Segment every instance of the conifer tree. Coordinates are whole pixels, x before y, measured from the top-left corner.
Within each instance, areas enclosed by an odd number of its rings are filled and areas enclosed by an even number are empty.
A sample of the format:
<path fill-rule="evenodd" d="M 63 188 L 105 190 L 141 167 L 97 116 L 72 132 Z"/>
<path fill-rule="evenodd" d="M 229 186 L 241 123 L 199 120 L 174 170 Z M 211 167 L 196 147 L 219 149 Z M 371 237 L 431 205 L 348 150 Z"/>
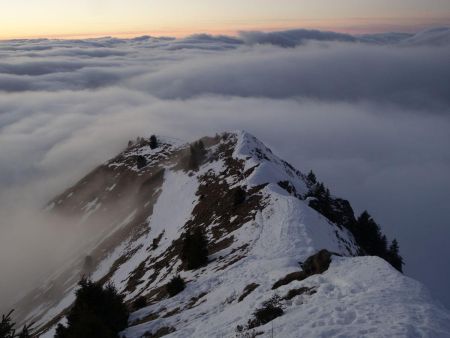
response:
<path fill-rule="evenodd" d="M 156 149 L 158 146 L 158 141 L 155 135 L 151 135 L 150 140 L 150 148 L 152 149 Z"/>
<path fill-rule="evenodd" d="M 396 239 L 394 239 L 391 244 L 388 251 L 388 259 L 389 261 L 392 265 L 394 267 L 401 272 L 402 272 L 403 267 L 404 263 L 402 256 L 400 256 L 399 251 L 399 247 L 398 243 Z"/>
<path fill-rule="evenodd" d="M 316 184 L 317 182 L 317 180 L 316 176 L 312 170 L 311 169 L 307 176 L 307 180 L 312 184 Z"/>
<path fill-rule="evenodd" d="M 59 324 L 57 328 L 55 338 L 119 338 L 118 333 L 127 327 L 128 321 L 128 310 L 124 302 L 123 296 L 119 295 L 114 287 L 110 284 L 103 288 L 99 283 L 95 283 L 88 279 L 84 278 L 79 283 L 79 287 L 76 293 L 76 299 L 67 316 L 67 327 Z"/>
<path fill-rule="evenodd" d="M 14 330 L 15 323 L 12 321 L 11 316 L 14 310 L 12 310 L 6 315 L 2 315 L 2 319 L 0 323 L 0 338 L 13 338 L 15 335 L 15 328 Z"/>
<path fill-rule="evenodd" d="M 194 231 L 187 233 L 183 240 L 182 248 L 181 253 L 181 258 L 185 267 L 185 269 L 190 270 L 196 269 L 203 266 L 207 264 L 208 260 L 208 251 L 207 247 L 208 243 L 206 237 L 204 233 L 201 229 L 197 227 Z"/>
<path fill-rule="evenodd" d="M 27 325 L 25 324 L 21 332 L 17 334 L 16 335 L 16 331 L 15 327 L 16 323 L 11 319 L 11 316 L 14 311 L 15 310 L 11 310 L 7 315 L 2 315 L 2 319 L 0 322 L 0 338 L 31 338 L 32 336 L 32 331 L 31 326 L 34 324 Z"/>

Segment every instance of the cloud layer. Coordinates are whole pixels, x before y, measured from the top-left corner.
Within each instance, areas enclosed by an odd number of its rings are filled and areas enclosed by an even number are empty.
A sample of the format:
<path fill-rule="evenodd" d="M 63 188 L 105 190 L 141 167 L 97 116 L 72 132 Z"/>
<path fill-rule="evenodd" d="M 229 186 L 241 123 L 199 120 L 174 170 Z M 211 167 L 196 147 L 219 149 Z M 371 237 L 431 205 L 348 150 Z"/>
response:
<path fill-rule="evenodd" d="M 0 256 L 16 259 L 18 265 L 26 263 L 32 255 L 38 260 L 47 257 L 52 246 L 46 230 L 42 239 L 18 214 L 38 209 L 50 198 L 69 186 L 95 166 L 119 152 L 128 140 L 139 135 L 164 134 L 188 140 L 227 129 L 247 129 L 266 142 L 279 154 L 301 170 L 313 169 L 334 193 L 350 199 L 359 211 L 368 208 L 391 238 L 397 237 L 407 262 L 406 272 L 427 284 L 437 297 L 450 306 L 450 297 L 447 291 L 450 273 L 450 231 L 445 217 L 450 186 L 450 153 L 450 85 L 450 45 L 444 43 L 434 44 L 435 32 L 422 33 L 414 38 L 404 34 L 355 37 L 334 33 L 297 30 L 277 33 L 247 32 L 237 37 L 197 35 L 184 39 L 142 37 L 128 40 L 111 38 L 88 40 L 15 40 L 0 43 L 0 250 Z M 1 260 L 0 264 L 8 273 L 0 292 L 0 299 L 10 300 L 16 267 Z M 29 252 L 22 250 L 32 238 L 35 245 Z M 437 270 L 430 262 L 440 261 L 443 267 Z M 433 39 L 424 39 L 423 34 L 431 35 Z"/>

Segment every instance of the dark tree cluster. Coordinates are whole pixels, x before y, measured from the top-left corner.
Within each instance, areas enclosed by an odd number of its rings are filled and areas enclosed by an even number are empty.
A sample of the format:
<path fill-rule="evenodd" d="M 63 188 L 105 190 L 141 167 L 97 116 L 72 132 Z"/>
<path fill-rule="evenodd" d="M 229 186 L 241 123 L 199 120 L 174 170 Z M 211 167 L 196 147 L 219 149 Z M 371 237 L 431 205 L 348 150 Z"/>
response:
<path fill-rule="evenodd" d="M 193 170 L 196 170 L 204 159 L 206 154 L 204 143 L 200 140 L 200 141 L 194 143 L 190 145 L 190 151 L 189 168 Z"/>
<path fill-rule="evenodd" d="M 84 278 L 79 283 L 79 287 L 76 292 L 76 299 L 67 316 L 67 326 L 59 324 L 57 328 L 55 338 L 119 338 L 118 333 L 126 328 L 128 323 L 129 312 L 124 302 L 124 297 L 118 293 L 116 289 L 110 284 L 103 287 L 99 283 L 95 283 L 88 279 Z"/>
<path fill-rule="evenodd" d="M 350 204 L 348 201 L 332 197 L 329 190 L 323 183 L 318 181 L 312 170 L 306 177 L 309 190 L 305 197 L 313 197 L 309 204 L 313 208 L 333 222 L 345 226 L 353 235 L 357 243 L 362 248 L 362 254 L 378 256 L 384 259 L 401 272 L 404 264 L 403 258 L 399 255 L 399 246 L 397 240 L 394 239 L 388 247 L 388 241 L 385 235 L 383 235 L 379 226 L 365 210 L 356 220 Z"/>
<path fill-rule="evenodd" d="M 182 241 L 181 256 L 185 269 L 192 270 L 200 268 L 208 263 L 208 242 L 206 236 L 202 230 L 198 227 L 191 232 L 188 232 L 184 237 Z"/>
<path fill-rule="evenodd" d="M 372 218 L 367 211 L 364 211 L 358 218 L 351 230 L 356 240 L 365 253 L 369 255 L 378 256 L 386 260 L 394 267 L 401 272 L 403 264 L 403 258 L 400 256 L 398 243 L 396 239 L 394 239 L 388 248 L 388 242 L 386 236 L 382 234 L 379 226 Z"/>
<path fill-rule="evenodd" d="M 166 290 L 170 297 L 172 297 L 183 291 L 185 288 L 185 281 L 179 275 L 174 277 L 170 280 L 170 281 L 166 286 Z"/>

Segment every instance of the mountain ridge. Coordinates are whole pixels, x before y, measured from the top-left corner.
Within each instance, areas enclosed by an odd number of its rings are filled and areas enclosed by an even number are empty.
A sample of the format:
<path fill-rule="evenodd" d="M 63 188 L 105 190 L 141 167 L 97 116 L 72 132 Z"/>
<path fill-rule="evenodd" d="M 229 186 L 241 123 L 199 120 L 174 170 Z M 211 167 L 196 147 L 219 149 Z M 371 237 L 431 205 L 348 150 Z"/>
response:
<path fill-rule="evenodd" d="M 309 177 L 279 158 L 257 138 L 243 131 L 236 131 L 203 138 L 198 142 L 187 144 L 160 138 L 156 146 L 148 139 L 139 138 L 117 156 L 96 169 L 49 203 L 48 212 L 80 217 L 79 226 L 97 227 L 79 255 L 65 271 L 51 277 L 44 286 L 22 303 L 34 298 L 34 310 L 23 315 L 27 321 L 36 320 L 43 337 L 52 337 L 57 322 L 64 323 L 64 316 L 74 297 L 74 290 L 80 275 L 88 273 L 93 280 L 103 283 L 112 282 L 130 305 L 139 297 L 144 297 L 148 306 L 131 313 L 130 327 L 122 333 L 127 337 L 138 337 L 164 332 L 173 337 L 205 336 L 232 337 L 251 333 L 255 329 L 247 327 L 258 307 L 275 296 L 284 297 L 282 304 L 285 314 L 275 320 L 277 334 L 284 337 L 342 335 L 348 336 L 407 335 L 431 334 L 444 337 L 450 330 L 446 322 L 450 314 L 434 302 L 420 284 L 398 273 L 384 260 L 374 257 L 357 257 L 362 250 L 349 229 L 348 218 L 354 218 L 350 205 L 332 196 L 335 221 L 319 212 L 320 203 L 313 207 L 317 197 L 308 196 L 314 184 Z M 209 263 L 205 267 L 192 271 L 184 269 L 180 256 L 180 246 L 184 234 L 200 226 L 208 236 Z M 295 280 L 274 290 L 274 283 L 299 269 L 298 262 L 303 262 L 322 248 L 342 256 L 334 256 L 327 271 L 301 280 Z M 178 273 L 187 281 L 186 291 L 168 299 L 165 286 Z M 315 290 L 286 299 L 288 292 L 299 292 L 299 288 Z M 270 333 L 271 323 L 256 327 L 257 332 Z M 397 299 L 398 304 L 390 305 L 387 298 Z M 370 302 L 377 311 L 371 313 Z M 242 192 L 245 197 L 236 199 Z"/>

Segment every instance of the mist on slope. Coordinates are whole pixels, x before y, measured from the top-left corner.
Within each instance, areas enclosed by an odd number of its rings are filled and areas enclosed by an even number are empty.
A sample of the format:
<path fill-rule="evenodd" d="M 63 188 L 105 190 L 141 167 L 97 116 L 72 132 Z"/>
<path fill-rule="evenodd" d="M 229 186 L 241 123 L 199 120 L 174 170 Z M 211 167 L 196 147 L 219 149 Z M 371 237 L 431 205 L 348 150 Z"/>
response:
<path fill-rule="evenodd" d="M 367 208 L 391 239 L 397 237 L 407 264 L 406 273 L 426 283 L 437 298 L 450 306 L 450 296 L 446 290 L 450 274 L 450 232 L 445 217 L 450 186 L 450 156 L 447 149 L 450 144 L 449 46 L 368 44 L 338 35 L 322 35 L 319 42 L 307 42 L 300 33 L 281 34 L 253 33 L 236 38 L 199 35 L 180 40 L 147 37 L 127 40 L 107 39 L 61 41 L 45 40 L 0 42 L 0 213 L 0 268 L 2 272 L 0 303 L 5 304 L 33 285 L 43 272 L 52 269 L 78 236 L 87 236 L 76 231 L 71 221 L 51 222 L 37 214 L 47 201 L 67 188 L 96 166 L 122 150 L 129 138 L 157 133 L 188 140 L 230 129 L 246 129 L 268 144 L 273 151 L 302 171 L 313 169 L 335 194 L 349 199 L 359 212 Z M 441 262 L 438 270 L 431 262 Z"/>

